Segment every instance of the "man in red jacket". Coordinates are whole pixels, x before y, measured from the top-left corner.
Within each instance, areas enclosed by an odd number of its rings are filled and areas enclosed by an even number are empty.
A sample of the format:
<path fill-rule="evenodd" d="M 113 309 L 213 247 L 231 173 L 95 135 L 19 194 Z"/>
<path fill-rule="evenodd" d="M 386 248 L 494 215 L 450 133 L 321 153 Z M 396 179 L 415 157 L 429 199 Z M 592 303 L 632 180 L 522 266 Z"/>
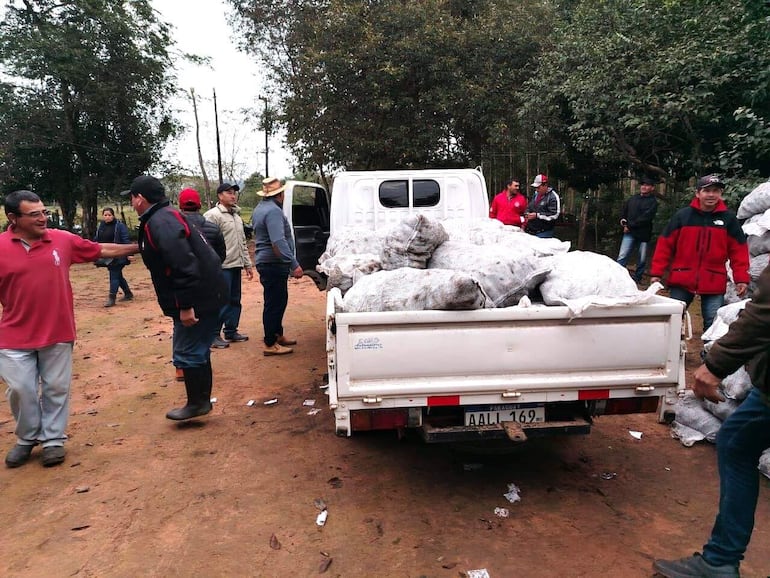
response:
<path fill-rule="evenodd" d="M 652 282 L 660 281 L 667 271 L 670 297 L 683 301 L 688 307 L 696 295 L 700 295 L 704 331 L 711 325 L 719 308 L 723 305 L 727 282 L 727 272 L 725 263 L 729 259 L 738 296 L 744 297 L 749 283 L 749 255 L 746 237 L 734 213 L 728 209 L 721 197 L 725 187 L 719 176 L 711 174 L 698 179 L 695 197 L 689 206 L 677 211 L 668 223 L 658 239 L 650 273 Z"/>

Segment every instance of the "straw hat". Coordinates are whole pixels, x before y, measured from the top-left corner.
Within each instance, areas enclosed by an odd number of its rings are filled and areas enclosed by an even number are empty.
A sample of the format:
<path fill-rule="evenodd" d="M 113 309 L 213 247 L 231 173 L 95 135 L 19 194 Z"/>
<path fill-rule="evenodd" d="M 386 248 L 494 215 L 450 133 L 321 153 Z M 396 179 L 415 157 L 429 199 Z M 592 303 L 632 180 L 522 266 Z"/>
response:
<path fill-rule="evenodd" d="M 258 191 L 258 195 L 265 197 L 270 197 L 275 196 L 281 193 L 285 190 L 285 185 L 281 185 L 280 180 L 275 177 L 268 177 L 262 181 L 263 188 L 262 191 Z"/>

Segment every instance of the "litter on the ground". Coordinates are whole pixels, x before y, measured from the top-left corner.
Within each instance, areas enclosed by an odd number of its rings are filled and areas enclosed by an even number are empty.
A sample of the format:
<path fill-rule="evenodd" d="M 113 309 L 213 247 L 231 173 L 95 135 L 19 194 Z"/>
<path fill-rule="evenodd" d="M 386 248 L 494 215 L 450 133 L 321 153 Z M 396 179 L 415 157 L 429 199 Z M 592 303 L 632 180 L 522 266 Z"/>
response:
<path fill-rule="evenodd" d="M 638 440 L 641 440 L 643 435 L 643 432 L 637 431 L 629 430 L 629 434 L 634 438 Z"/>
<path fill-rule="evenodd" d="M 474 570 L 469 570 L 465 572 L 466 578 L 490 578 L 489 572 L 485 569 L 476 569 Z"/>
<path fill-rule="evenodd" d="M 504 496 L 510 503 L 514 503 L 518 502 L 522 499 L 519 494 L 520 490 L 515 484 L 511 483 L 508 486 L 508 493 L 504 494 Z"/>
<path fill-rule="evenodd" d="M 307 412 L 307 415 L 315 415 L 321 412 L 321 409 L 315 408 L 311 409 Z"/>
<path fill-rule="evenodd" d="M 215 403 L 217 402 L 217 398 L 215 397 L 211 397 L 210 400 L 211 403 Z"/>
<path fill-rule="evenodd" d="M 506 508 L 496 507 L 494 510 L 494 514 L 499 517 L 502 518 L 508 518 L 509 516 L 509 510 Z"/>
<path fill-rule="evenodd" d="M 327 506 L 325 502 L 322 498 L 318 498 L 314 500 L 314 506 L 319 510 L 324 510 L 328 507 Z"/>
<path fill-rule="evenodd" d="M 303 406 L 314 406 L 315 404 L 315 399 L 307 399 L 303 401 Z"/>
<path fill-rule="evenodd" d="M 326 522 L 328 514 L 328 510 L 325 509 L 318 513 L 316 520 L 316 524 L 320 527 L 320 526 L 324 526 Z"/>
<path fill-rule="evenodd" d="M 277 403 L 278 401 L 277 397 L 264 402 L 264 405 L 272 405 Z"/>
<path fill-rule="evenodd" d="M 255 400 L 251 399 L 252 400 L 247 400 L 249 401 L 245 404 L 248 406 L 253 406 L 255 402 Z"/>
<path fill-rule="evenodd" d="M 270 548 L 276 550 L 277 550 L 281 549 L 281 545 L 275 534 L 271 534 L 270 539 Z"/>
<path fill-rule="evenodd" d="M 605 472 L 601 474 L 601 478 L 605 480 L 611 480 L 616 478 L 618 474 L 614 472 Z"/>

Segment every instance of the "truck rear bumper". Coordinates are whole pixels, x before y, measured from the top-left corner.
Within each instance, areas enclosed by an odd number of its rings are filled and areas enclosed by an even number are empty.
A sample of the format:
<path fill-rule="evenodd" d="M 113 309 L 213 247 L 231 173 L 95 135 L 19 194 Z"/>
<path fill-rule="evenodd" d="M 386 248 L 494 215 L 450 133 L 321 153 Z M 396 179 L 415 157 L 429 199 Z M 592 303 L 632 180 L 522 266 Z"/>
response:
<path fill-rule="evenodd" d="M 572 421 L 556 421 L 528 424 L 516 428 L 504 427 L 506 423 L 484 426 L 460 426 L 436 427 L 429 424 L 423 424 L 418 430 L 426 443 L 461 442 L 495 439 L 519 442 L 534 438 L 545 437 L 553 435 L 582 434 L 590 433 L 591 424 L 583 418 L 577 418 Z M 523 432 L 523 437 L 519 436 Z"/>

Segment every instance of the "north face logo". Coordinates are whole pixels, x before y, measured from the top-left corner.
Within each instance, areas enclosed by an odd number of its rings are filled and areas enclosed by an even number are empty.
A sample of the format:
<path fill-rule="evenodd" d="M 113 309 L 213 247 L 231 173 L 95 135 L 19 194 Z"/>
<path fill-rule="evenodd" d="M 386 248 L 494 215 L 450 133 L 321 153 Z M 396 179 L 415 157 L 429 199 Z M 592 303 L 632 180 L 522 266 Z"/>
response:
<path fill-rule="evenodd" d="M 725 224 L 723 220 L 719 219 L 715 220 L 714 219 L 713 224 L 716 226 L 724 226 Z"/>

